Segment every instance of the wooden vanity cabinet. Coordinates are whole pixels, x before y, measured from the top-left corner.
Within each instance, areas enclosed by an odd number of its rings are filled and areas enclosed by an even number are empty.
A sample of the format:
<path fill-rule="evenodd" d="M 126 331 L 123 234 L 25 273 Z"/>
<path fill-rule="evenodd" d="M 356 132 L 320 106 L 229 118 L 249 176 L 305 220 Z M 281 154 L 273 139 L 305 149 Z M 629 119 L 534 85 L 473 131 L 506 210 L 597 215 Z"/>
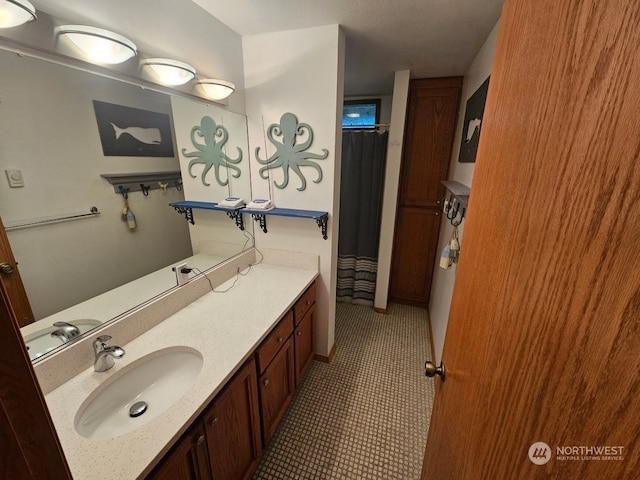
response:
<path fill-rule="evenodd" d="M 263 341 L 250 358 L 238 371 L 190 428 L 146 479 L 151 480 L 247 480 L 251 478 L 259 462 L 263 447 L 269 443 L 292 400 L 295 390 L 313 359 L 312 332 L 315 309 L 316 286 L 314 282 Z"/>
<path fill-rule="evenodd" d="M 256 366 L 253 356 L 227 385 L 224 389 L 214 400 L 202 417 L 206 434 L 206 440 L 213 479 L 218 480 L 240 480 L 250 479 L 258 465 L 262 452 L 258 403 Z"/>
<path fill-rule="evenodd" d="M 295 389 L 295 372 L 293 342 L 291 337 L 294 329 L 293 311 L 289 311 L 257 349 L 256 356 L 260 375 L 259 382 L 260 412 L 263 443 L 267 445 L 292 400 Z"/>
<path fill-rule="evenodd" d="M 204 427 L 201 422 L 196 422 L 182 437 L 165 456 L 159 465 L 147 476 L 147 480 L 208 480 L 212 479 L 209 467 L 209 461 L 205 436 Z"/>
<path fill-rule="evenodd" d="M 151 480 L 249 480 L 256 469 L 262 453 L 262 446 L 258 403 L 256 367 L 254 357 L 237 372 L 189 430 L 176 444 L 146 479 Z"/>

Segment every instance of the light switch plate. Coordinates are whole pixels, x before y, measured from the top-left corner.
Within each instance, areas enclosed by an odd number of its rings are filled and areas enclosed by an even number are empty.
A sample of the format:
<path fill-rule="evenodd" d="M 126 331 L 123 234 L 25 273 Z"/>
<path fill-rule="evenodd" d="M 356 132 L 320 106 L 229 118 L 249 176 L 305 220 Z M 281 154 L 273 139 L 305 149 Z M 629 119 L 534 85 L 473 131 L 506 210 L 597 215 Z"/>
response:
<path fill-rule="evenodd" d="M 21 170 L 13 169 L 7 169 L 5 171 L 8 181 L 10 187 L 15 188 L 24 187 L 24 181 Z"/>

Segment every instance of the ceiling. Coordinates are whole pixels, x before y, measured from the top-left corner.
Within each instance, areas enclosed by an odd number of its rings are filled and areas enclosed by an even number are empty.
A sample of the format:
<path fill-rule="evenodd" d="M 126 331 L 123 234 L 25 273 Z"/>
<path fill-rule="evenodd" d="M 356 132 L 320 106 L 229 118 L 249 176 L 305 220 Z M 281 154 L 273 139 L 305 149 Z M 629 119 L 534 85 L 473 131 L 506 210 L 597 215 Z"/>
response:
<path fill-rule="evenodd" d="M 410 69 L 413 78 L 463 75 L 499 18 L 503 0 L 398 0 L 392 1 L 370 0 L 134 0 L 31 0 L 37 9 L 70 22 L 84 22 L 103 28 L 108 28 L 133 38 L 144 36 L 147 44 L 167 53 L 182 51 L 182 60 L 190 62 L 189 52 L 201 49 L 203 25 L 220 28 L 220 22 L 242 36 L 340 23 L 346 36 L 345 96 L 391 94 L 395 71 Z M 203 19 L 203 9 L 212 16 Z M 168 30 L 165 25 L 177 25 Z"/>

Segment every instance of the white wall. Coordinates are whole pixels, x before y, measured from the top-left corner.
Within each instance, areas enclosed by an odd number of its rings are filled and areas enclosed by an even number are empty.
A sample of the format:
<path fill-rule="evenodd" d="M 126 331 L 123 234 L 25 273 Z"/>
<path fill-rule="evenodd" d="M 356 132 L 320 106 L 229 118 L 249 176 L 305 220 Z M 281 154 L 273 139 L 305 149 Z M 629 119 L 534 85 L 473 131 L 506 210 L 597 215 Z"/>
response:
<path fill-rule="evenodd" d="M 341 122 L 343 95 L 344 36 L 338 25 L 287 31 L 243 37 L 246 113 L 248 118 L 253 197 L 273 198 L 276 207 L 329 211 L 328 239 L 324 240 L 314 220 L 267 216 L 268 234 L 256 228 L 256 247 L 265 248 L 317 254 L 321 258 L 316 321 L 314 328 L 314 351 L 320 355 L 328 356 L 334 344 L 336 269 L 337 256 L 339 192 L 341 149 Z M 255 158 L 256 147 L 262 160 L 276 151 L 275 146 L 265 137 L 265 131 L 272 123 L 279 123 L 282 115 L 287 112 L 295 114 L 300 122 L 309 123 L 315 135 L 308 152 L 321 153 L 323 148 L 329 150 L 328 159 L 315 161 L 322 167 L 323 180 L 315 184 L 316 171 L 308 167 L 301 168 L 307 179 L 306 190 L 298 191 L 301 182 L 292 170 L 288 186 L 283 189 L 274 188 L 273 181 L 282 182 L 283 176 L 282 169 L 271 170 L 271 181 L 260 178 L 258 171 L 262 167 Z"/>
<path fill-rule="evenodd" d="M 391 268 L 391 264 L 397 202 L 405 123 L 409 91 L 410 70 L 395 72 L 393 98 L 387 152 L 381 221 L 380 238 L 378 254 L 378 268 L 374 304 L 375 309 L 386 311 Z"/>
<path fill-rule="evenodd" d="M 472 180 L 475 167 L 475 163 L 459 163 L 458 159 L 463 127 L 466 103 L 469 98 L 486 79 L 490 75 L 494 53 L 499 21 L 476 56 L 464 78 L 459 112 L 450 167 L 449 180 L 457 181 L 468 186 L 472 186 Z M 433 278 L 429 306 L 429 310 L 434 346 L 434 362 L 439 363 L 441 358 L 444 343 L 453 291 L 456 272 L 456 264 L 449 270 L 440 269 L 436 261 Z M 452 227 L 447 219 L 443 218 L 438 246 L 438 256 L 451 237 Z M 464 220 L 458 228 L 461 245 L 461 255 L 464 255 L 464 243 L 463 239 L 464 225 Z M 473 196 L 473 187 L 470 195 Z"/>

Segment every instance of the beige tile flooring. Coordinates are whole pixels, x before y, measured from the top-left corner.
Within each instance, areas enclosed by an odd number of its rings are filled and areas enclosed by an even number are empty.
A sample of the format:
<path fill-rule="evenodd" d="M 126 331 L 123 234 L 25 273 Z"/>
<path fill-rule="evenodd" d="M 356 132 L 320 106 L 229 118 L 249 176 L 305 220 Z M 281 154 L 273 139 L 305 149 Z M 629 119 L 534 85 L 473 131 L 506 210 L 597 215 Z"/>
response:
<path fill-rule="evenodd" d="M 288 411 L 267 449 L 254 476 L 254 480 L 289 479 L 365 479 L 404 480 L 419 479 L 434 393 L 433 381 L 424 376 L 424 361 L 431 357 L 426 309 L 392 304 L 387 315 L 375 313 L 371 307 L 338 303 L 336 318 L 336 356 L 331 364 L 313 362 Z"/>

